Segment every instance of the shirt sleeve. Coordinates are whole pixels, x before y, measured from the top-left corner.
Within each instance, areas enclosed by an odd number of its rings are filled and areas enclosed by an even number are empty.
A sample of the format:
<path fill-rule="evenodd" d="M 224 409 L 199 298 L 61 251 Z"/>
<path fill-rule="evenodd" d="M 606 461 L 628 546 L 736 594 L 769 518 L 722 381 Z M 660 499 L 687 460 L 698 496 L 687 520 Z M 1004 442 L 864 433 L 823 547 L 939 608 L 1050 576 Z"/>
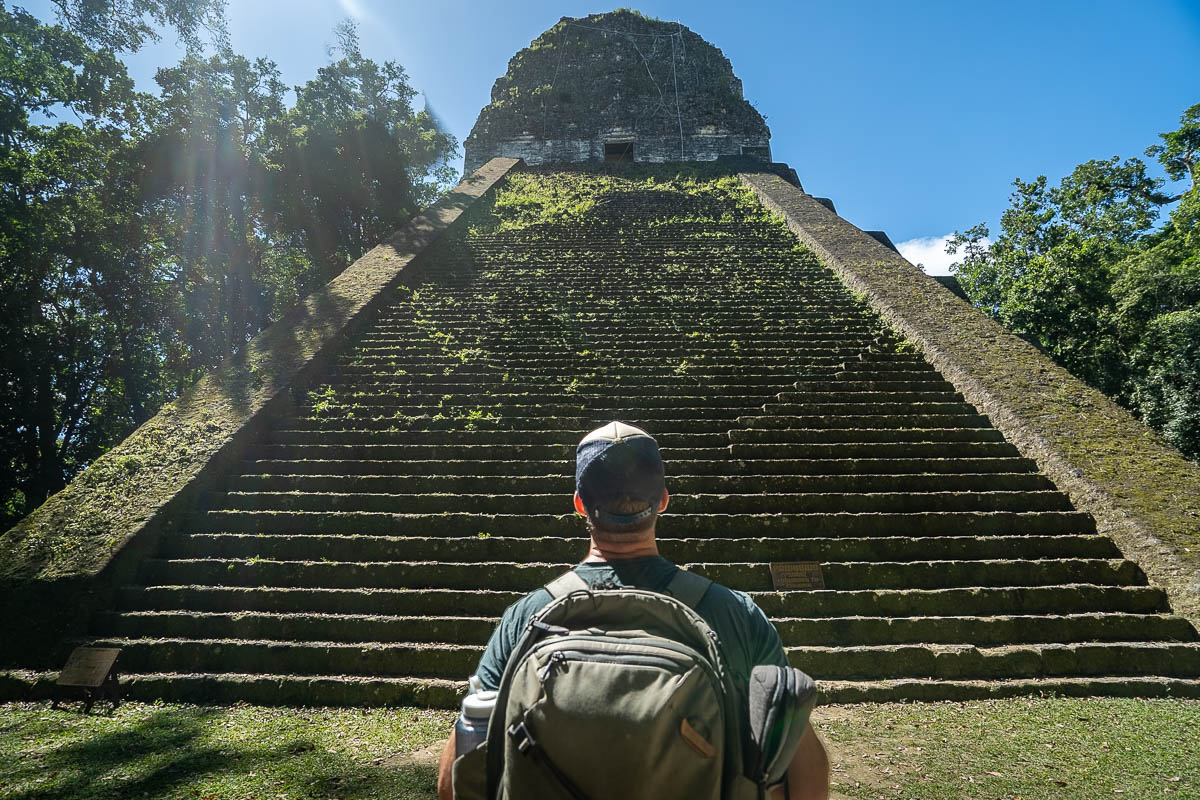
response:
<path fill-rule="evenodd" d="M 749 625 L 751 632 L 751 642 L 753 643 L 752 666 L 767 665 L 788 666 L 789 662 L 778 631 L 766 616 L 764 612 L 747 595 L 746 600 L 748 607 Z"/>
<path fill-rule="evenodd" d="M 533 614 L 549 602 L 549 594 L 543 590 L 528 595 L 507 608 L 489 640 L 476 671 L 484 690 L 498 690 L 503 673 L 510 657 Z"/>

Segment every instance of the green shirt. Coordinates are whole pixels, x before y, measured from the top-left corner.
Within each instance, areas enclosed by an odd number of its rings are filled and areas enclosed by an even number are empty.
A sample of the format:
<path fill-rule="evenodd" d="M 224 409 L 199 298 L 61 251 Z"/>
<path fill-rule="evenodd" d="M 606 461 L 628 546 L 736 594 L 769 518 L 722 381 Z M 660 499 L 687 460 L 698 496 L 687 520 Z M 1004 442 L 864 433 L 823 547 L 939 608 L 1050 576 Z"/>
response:
<path fill-rule="evenodd" d="M 747 594 L 713 583 L 695 610 L 716 633 L 736 686 L 747 687 L 753 667 L 761 664 L 789 665 L 779 635 L 764 613 Z M 532 617 L 552 600 L 545 587 L 531 593 L 507 608 L 491 638 L 476 670 L 484 689 L 497 689 L 507 662 Z M 574 569 L 592 589 L 631 587 L 663 592 L 679 568 L 660 555 L 609 562 L 583 562 Z"/>

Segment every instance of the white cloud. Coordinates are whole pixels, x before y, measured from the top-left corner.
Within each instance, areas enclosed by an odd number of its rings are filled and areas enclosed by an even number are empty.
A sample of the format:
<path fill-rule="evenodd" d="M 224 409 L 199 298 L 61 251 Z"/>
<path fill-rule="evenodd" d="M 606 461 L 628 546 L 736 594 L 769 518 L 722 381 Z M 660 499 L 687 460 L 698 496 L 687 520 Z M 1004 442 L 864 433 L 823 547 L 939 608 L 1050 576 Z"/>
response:
<path fill-rule="evenodd" d="M 360 0 L 338 0 L 338 4 L 346 15 L 356 20 L 362 20 L 368 15 Z"/>
<path fill-rule="evenodd" d="M 927 274 L 934 275 L 945 275 L 950 274 L 950 264 L 963 260 L 963 252 L 961 248 L 956 255 L 950 255 L 945 252 L 946 245 L 953 234 L 947 234 L 942 236 L 921 237 L 908 240 L 897 244 L 897 248 L 904 257 L 915 265 L 923 265 Z M 984 239 L 983 244 L 989 243 Z"/>

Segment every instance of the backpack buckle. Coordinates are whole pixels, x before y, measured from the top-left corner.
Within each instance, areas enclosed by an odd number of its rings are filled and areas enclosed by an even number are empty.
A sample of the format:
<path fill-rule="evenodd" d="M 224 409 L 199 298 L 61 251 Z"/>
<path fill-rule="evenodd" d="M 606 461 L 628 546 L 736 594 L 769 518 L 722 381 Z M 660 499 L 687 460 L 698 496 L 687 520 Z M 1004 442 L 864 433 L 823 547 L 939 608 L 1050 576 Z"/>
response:
<path fill-rule="evenodd" d="M 522 719 L 512 724 L 507 731 L 508 735 L 513 738 L 515 744 L 519 752 L 524 755 L 538 746 L 530 731 Z"/>

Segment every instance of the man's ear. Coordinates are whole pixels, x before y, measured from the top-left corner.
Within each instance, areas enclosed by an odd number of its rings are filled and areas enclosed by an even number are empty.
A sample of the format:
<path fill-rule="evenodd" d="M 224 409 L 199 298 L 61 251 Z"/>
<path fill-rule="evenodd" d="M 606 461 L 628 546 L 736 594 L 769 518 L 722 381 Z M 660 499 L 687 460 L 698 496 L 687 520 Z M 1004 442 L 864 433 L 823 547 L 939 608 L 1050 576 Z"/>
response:
<path fill-rule="evenodd" d="M 582 516 L 587 516 L 583 502 L 577 491 L 574 496 L 574 506 L 576 513 Z"/>
<path fill-rule="evenodd" d="M 669 504 L 670 497 L 668 491 L 664 488 L 663 494 L 658 507 L 658 513 L 660 514 L 664 512 L 667 508 Z"/>

